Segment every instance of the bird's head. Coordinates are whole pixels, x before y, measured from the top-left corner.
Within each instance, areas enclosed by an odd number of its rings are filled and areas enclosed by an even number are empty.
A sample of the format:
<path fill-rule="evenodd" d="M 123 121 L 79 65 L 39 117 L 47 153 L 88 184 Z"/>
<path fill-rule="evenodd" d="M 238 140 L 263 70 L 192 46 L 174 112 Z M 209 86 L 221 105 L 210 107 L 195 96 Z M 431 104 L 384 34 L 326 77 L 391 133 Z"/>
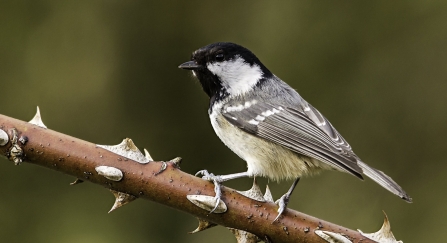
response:
<path fill-rule="evenodd" d="M 198 78 L 204 90 L 209 97 L 218 96 L 237 96 L 249 91 L 264 78 L 272 76 L 271 72 L 267 69 L 251 51 L 237 44 L 225 42 L 219 42 L 208 45 L 197 50 L 192 53 L 191 60 L 180 65 L 179 68 L 192 70 L 194 76 Z"/>

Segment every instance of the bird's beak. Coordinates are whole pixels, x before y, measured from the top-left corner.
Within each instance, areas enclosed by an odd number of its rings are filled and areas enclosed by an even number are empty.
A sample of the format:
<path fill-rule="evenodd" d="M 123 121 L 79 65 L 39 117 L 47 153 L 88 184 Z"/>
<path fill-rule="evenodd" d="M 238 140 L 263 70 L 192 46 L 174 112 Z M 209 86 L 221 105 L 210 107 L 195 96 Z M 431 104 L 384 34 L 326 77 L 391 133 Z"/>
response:
<path fill-rule="evenodd" d="M 198 64 L 194 61 L 190 61 L 186 62 L 178 66 L 178 68 L 189 70 L 195 70 L 203 68 L 203 66 Z"/>

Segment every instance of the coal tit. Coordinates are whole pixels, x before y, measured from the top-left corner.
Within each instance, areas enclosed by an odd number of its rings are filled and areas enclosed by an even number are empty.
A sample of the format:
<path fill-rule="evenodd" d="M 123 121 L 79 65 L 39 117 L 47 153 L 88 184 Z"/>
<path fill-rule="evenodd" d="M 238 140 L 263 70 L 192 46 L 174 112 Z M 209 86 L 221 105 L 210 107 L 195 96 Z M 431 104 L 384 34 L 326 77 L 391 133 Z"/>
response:
<path fill-rule="evenodd" d="M 211 44 L 194 51 L 190 61 L 181 64 L 179 68 L 190 70 L 199 81 L 205 93 L 209 96 L 210 100 L 208 111 L 212 126 L 222 142 L 247 163 L 248 171 L 229 175 L 215 176 L 205 170 L 197 172 L 205 179 L 215 182 L 216 199 L 220 198 L 220 183 L 232 179 L 248 176 L 264 176 L 273 180 L 290 179 L 296 179 L 287 193 L 282 196 L 278 202 L 279 206 L 277 219 L 285 210 L 291 194 L 300 177 L 317 173 L 322 170 L 332 169 L 351 174 L 361 179 L 366 175 L 386 189 L 408 202 L 413 201 L 400 186 L 384 173 L 369 166 L 360 160 L 346 141 L 323 115 L 299 95 L 296 91 L 267 69 L 251 51 L 234 43 L 221 42 Z"/>

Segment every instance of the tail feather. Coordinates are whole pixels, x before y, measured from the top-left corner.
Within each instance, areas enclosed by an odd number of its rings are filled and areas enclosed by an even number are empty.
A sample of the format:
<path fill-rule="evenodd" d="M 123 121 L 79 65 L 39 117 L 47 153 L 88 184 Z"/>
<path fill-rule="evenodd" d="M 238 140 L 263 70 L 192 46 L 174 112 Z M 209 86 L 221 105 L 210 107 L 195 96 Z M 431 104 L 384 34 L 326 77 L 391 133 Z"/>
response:
<path fill-rule="evenodd" d="M 410 203 L 412 202 L 412 198 L 390 177 L 381 171 L 375 169 L 369 166 L 361 161 L 358 161 L 358 165 L 362 168 L 363 172 L 363 174 L 370 178 L 383 187 L 389 191 Z"/>

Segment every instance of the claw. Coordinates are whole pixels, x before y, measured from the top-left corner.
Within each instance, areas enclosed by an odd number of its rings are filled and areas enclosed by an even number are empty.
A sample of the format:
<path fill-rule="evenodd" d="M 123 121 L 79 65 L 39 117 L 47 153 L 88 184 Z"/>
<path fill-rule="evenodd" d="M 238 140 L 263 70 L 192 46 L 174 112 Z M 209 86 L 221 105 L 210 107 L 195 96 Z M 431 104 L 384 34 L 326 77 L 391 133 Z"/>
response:
<path fill-rule="evenodd" d="M 206 170 L 202 170 L 198 171 L 195 175 L 196 176 L 202 175 L 202 177 L 203 175 L 202 179 L 205 179 L 203 177 L 210 177 L 209 176 L 213 174 L 211 172 L 211 174 Z"/>
<path fill-rule="evenodd" d="M 289 200 L 290 196 L 286 193 L 279 199 L 275 202 L 279 207 L 277 211 L 278 211 L 278 214 L 276 218 L 275 218 L 273 222 L 277 221 L 278 219 L 283 213 L 287 207 Z"/>
<path fill-rule="evenodd" d="M 223 181 L 220 176 L 217 176 L 212 173 L 210 173 L 206 170 L 200 170 L 194 175 L 197 176 L 202 175 L 202 179 L 209 181 L 220 183 L 223 182 Z"/>
<path fill-rule="evenodd" d="M 220 184 L 218 181 L 214 180 L 214 184 L 215 188 L 214 187 L 215 195 L 215 207 L 209 212 L 212 213 L 217 209 L 217 208 L 219 204 L 222 194 Z"/>
<path fill-rule="evenodd" d="M 202 174 L 208 171 L 205 170 L 201 170 L 197 172 L 196 172 L 195 176 L 198 177 L 196 176 L 202 175 L 204 175 Z"/>
<path fill-rule="evenodd" d="M 200 170 L 194 175 L 197 176 L 202 175 L 202 179 L 212 182 L 213 182 L 214 186 L 215 196 L 216 203 L 214 208 L 210 211 L 211 213 L 215 211 L 217 209 L 222 196 L 221 187 L 221 183 L 230 180 L 238 178 L 250 176 L 248 172 L 244 172 L 226 175 L 217 176 L 212 173 L 210 173 L 206 170 Z"/>
<path fill-rule="evenodd" d="M 214 186 L 215 196 L 215 207 L 209 212 L 212 213 L 218 208 L 222 195 L 221 188 L 220 186 L 222 181 L 220 177 L 221 176 L 216 176 L 212 173 L 210 173 L 206 170 L 200 170 L 194 175 L 197 176 L 202 175 L 202 179 L 213 182 Z"/>
<path fill-rule="evenodd" d="M 279 199 L 275 202 L 279 206 L 278 211 L 278 215 L 273 222 L 277 221 L 277 220 L 283 213 L 287 207 L 290 197 L 293 191 L 300 179 L 299 176 L 294 182 L 286 194 L 285 194 Z"/>

